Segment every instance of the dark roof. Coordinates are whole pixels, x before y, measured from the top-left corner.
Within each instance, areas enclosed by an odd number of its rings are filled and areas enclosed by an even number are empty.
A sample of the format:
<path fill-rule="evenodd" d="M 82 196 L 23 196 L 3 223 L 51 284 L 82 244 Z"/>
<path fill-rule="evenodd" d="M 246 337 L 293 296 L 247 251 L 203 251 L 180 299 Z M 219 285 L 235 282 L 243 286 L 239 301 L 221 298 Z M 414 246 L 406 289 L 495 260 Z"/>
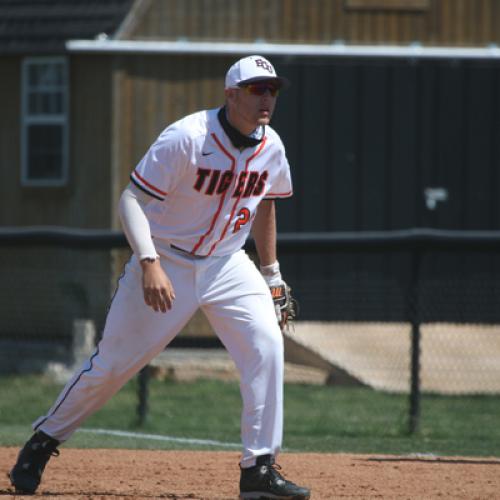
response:
<path fill-rule="evenodd" d="M 133 0 L 0 0 L 0 53 L 62 53 L 65 49 L 65 41 L 71 39 L 92 39 L 102 33 L 112 35 L 120 25 L 131 7 Z"/>

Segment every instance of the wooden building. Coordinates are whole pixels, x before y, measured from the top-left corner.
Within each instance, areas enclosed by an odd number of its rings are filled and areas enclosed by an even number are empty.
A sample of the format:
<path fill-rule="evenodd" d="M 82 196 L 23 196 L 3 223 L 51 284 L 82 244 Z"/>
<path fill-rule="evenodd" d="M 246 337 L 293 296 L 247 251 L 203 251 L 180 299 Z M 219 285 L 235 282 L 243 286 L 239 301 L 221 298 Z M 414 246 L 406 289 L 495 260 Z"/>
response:
<path fill-rule="evenodd" d="M 0 2 L 0 225 L 5 226 L 47 225 L 86 228 L 119 228 L 116 211 L 119 194 L 128 181 L 128 174 L 166 124 L 196 109 L 219 106 L 223 98 L 223 76 L 232 62 L 244 54 L 263 53 L 294 83 L 281 98 L 273 125 L 283 137 L 294 172 L 295 197 L 281 205 L 280 231 L 348 231 L 393 229 L 420 226 L 472 229 L 497 229 L 500 216 L 498 161 L 499 72 L 500 2 L 495 0 L 103 0 L 68 2 L 60 0 Z M 19 329 L 26 336 L 66 335 L 69 320 L 77 314 L 101 319 L 113 286 L 109 279 L 114 264 L 108 253 L 72 256 L 35 249 L 29 257 L 12 249 L 3 251 L 0 269 L 6 283 L 16 283 L 20 291 L 1 296 L 0 335 L 11 338 Z M 307 257 L 289 259 L 292 280 L 304 280 Z M 20 295 L 27 287 L 37 307 L 27 314 L 19 311 Z M 306 271 L 313 281 L 323 274 L 325 266 L 321 262 Z M 378 261 L 365 264 L 368 271 L 381 265 Z M 50 269 L 38 283 L 39 269 Z M 339 270 L 328 264 L 330 274 Z M 401 264 L 394 264 L 396 276 Z"/>

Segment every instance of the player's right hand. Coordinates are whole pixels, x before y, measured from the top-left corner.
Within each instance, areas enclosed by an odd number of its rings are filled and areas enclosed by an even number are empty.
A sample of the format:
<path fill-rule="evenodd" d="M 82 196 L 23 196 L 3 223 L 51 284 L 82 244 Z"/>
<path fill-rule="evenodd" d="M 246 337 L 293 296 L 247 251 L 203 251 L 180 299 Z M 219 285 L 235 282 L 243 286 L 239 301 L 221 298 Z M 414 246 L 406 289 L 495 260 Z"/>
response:
<path fill-rule="evenodd" d="M 171 282 L 161 266 L 159 258 L 153 261 L 147 260 L 140 261 L 143 273 L 142 279 L 143 291 L 145 303 L 157 312 L 166 312 L 172 308 L 173 301 L 175 300 L 175 293 Z"/>

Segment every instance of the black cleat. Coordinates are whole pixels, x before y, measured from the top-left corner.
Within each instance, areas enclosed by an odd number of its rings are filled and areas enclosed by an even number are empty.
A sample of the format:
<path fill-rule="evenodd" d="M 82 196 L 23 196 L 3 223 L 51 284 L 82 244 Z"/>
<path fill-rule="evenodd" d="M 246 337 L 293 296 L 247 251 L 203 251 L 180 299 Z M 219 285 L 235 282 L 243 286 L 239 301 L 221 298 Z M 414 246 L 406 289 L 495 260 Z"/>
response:
<path fill-rule="evenodd" d="M 253 467 L 241 469 L 240 486 L 240 500 L 264 500 L 271 499 L 294 500 L 308 500 L 310 497 L 310 490 L 306 488 L 298 486 L 292 482 L 284 479 L 278 471 L 281 468 L 275 463 L 273 455 L 265 455 L 257 457 L 257 464 Z"/>
<path fill-rule="evenodd" d="M 17 493 L 32 494 L 35 492 L 40 483 L 43 472 L 47 463 L 51 456 L 58 456 L 59 452 L 56 447 L 61 443 L 41 431 L 37 431 L 24 446 L 19 453 L 17 461 L 9 475 L 11 483 L 14 486 Z"/>

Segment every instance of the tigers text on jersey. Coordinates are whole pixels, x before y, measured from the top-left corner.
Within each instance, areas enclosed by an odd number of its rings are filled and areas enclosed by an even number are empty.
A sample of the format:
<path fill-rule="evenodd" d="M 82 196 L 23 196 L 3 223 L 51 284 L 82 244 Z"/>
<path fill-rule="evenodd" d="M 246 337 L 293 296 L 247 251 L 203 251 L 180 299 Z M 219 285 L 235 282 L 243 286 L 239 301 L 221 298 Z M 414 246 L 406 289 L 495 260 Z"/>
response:
<path fill-rule="evenodd" d="M 197 112 L 174 123 L 164 130 L 131 174 L 132 182 L 155 199 L 146 206 L 145 211 L 149 221 L 154 242 L 160 252 L 163 245 L 170 244 L 197 255 L 226 255 L 237 251 L 244 245 L 259 203 L 264 198 L 285 198 L 292 195 L 292 185 L 289 165 L 279 136 L 271 127 L 266 126 L 264 139 L 256 146 L 240 150 L 234 147 L 217 118 L 218 109 Z"/>

